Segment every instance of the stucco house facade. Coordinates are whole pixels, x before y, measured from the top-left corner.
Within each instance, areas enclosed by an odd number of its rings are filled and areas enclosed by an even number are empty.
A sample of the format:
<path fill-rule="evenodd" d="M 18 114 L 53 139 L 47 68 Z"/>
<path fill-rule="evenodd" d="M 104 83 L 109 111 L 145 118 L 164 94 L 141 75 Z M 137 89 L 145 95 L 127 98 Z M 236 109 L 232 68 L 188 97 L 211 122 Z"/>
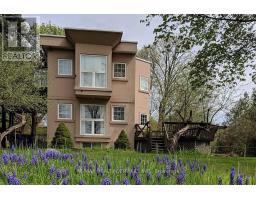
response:
<path fill-rule="evenodd" d="M 122 32 L 97 30 L 74 29 L 66 28 L 64 36 L 40 35 L 40 43 L 47 55 L 47 68 L 48 105 L 47 140 L 51 141 L 59 123 L 64 121 L 72 135 L 75 147 L 88 147 L 97 146 L 108 147 L 113 146 L 115 141 L 122 130 L 125 130 L 128 136 L 131 147 L 133 147 L 134 139 L 134 127 L 135 123 L 142 124 L 149 120 L 149 101 L 150 93 L 149 89 L 150 75 L 150 63 L 142 59 L 136 57 L 137 47 L 137 42 L 121 41 L 122 36 Z"/>

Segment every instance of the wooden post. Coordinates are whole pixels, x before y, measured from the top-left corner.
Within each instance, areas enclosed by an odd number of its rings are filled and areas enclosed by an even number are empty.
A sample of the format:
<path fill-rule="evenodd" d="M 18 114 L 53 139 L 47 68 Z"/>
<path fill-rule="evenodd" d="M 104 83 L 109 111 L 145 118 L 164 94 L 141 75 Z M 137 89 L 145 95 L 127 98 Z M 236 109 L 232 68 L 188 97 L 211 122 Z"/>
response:
<path fill-rule="evenodd" d="M 31 114 L 32 123 L 31 128 L 31 134 L 32 144 L 33 146 L 35 142 L 36 130 L 36 116 L 37 116 L 36 112 L 33 111 Z"/>
<path fill-rule="evenodd" d="M 1 132 L 7 131 L 6 130 L 6 111 L 4 106 L 2 104 L 1 108 L 2 106 L 2 127 Z"/>

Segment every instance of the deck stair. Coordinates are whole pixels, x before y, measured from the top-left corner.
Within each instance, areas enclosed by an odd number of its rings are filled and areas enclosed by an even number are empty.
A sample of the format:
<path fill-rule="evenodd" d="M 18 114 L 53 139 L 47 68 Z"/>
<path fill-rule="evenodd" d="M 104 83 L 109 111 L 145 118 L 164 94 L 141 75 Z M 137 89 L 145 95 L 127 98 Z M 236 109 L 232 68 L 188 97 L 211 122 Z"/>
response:
<path fill-rule="evenodd" d="M 153 136 L 151 139 L 151 151 L 154 152 L 158 153 L 159 152 L 164 152 L 165 150 L 164 136 Z"/>

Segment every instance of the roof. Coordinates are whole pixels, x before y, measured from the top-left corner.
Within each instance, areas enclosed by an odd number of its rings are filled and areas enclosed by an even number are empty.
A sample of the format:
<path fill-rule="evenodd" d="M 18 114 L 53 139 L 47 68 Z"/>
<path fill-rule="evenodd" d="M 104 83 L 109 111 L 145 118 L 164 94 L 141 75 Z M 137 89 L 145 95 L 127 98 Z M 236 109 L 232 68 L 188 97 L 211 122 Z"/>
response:
<path fill-rule="evenodd" d="M 137 60 L 151 64 L 152 64 L 152 62 L 138 57 L 136 57 Z"/>
<path fill-rule="evenodd" d="M 113 52 L 114 53 L 119 53 L 136 54 L 137 52 L 137 42 L 135 41 L 123 41 L 121 40 L 123 32 L 119 31 L 106 30 L 88 29 L 65 28 L 64 27 L 65 32 L 65 36 L 61 35 L 41 34 L 40 43 L 45 49 L 57 48 L 58 49 L 74 49 L 75 43 L 82 43 L 99 45 L 112 46 Z"/>
<path fill-rule="evenodd" d="M 67 38 L 73 43 L 82 43 L 104 45 L 110 46 L 114 47 L 121 42 L 121 39 L 123 32 L 117 31 L 98 30 L 90 29 L 79 29 L 69 28 L 65 28 L 65 33 Z"/>

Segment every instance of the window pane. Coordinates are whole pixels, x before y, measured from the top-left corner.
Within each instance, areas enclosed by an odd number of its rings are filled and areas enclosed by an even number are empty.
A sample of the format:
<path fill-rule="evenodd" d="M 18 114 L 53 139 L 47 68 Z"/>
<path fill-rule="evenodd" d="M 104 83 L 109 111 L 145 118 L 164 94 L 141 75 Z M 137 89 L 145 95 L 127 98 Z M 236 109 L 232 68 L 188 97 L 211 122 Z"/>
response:
<path fill-rule="evenodd" d="M 102 121 L 95 121 L 94 124 L 94 134 L 104 134 L 104 122 Z"/>
<path fill-rule="evenodd" d="M 124 78 L 125 76 L 125 64 L 114 64 L 114 77 L 121 78 L 119 77 Z"/>
<path fill-rule="evenodd" d="M 71 110 L 71 106 L 73 105 L 69 104 L 59 104 L 59 114 L 58 118 L 69 119 L 73 118 L 72 117 Z"/>
<path fill-rule="evenodd" d="M 146 124 L 147 120 L 147 115 L 143 114 L 141 114 L 141 123 L 142 125 Z"/>
<path fill-rule="evenodd" d="M 98 87 L 105 87 L 106 85 L 106 79 L 105 78 L 106 74 L 104 73 L 96 73 L 95 76 L 95 86 Z"/>
<path fill-rule="evenodd" d="M 92 134 L 92 121 L 81 121 L 81 134 Z"/>
<path fill-rule="evenodd" d="M 94 87 L 106 87 L 106 64 L 107 66 L 106 60 L 106 56 L 95 56 L 81 55 L 81 62 L 80 66 L 81 74 L 81 86 Z"/>
<path fill-rule="evenodd" d="M 140 77 L 140 88 L 141 90 L 148 91 L 148 78 L 144 77 Z"/>
<path fill-rule="evenodd" d="M 114 114 L 113 112 L 113 116 L 114 120 L 124 120 L 124 107 L 114 107 L 113 110 Z"/>
<path fill-rule="evenodd" d="M 105 73 L 106 59 L 106 57 L 104 56 L 93 56 L 85 55 L 81 55 L 81 69 L 82 71 L 93 72 L 100 72 Z"/>
<path fill-rule="evenodd" d="M 80 113 L 81 119 L 81 134 L 104 134 L 105 131 L 104 126 L 105 107 L 106 106 L 98 105 L 81 105 L 81 115 Z"/>
<path fill-rule="evenodd" d="M 93 85 L 93 73 L 89 72 L 82 72 L 81 81 L 82 86 L 88 86 L 92 87 Z"/>
<path fill-rule="evenodd" d="M 72 75 L 72 61 L 70 60 L 61 60 L 57 61 L 59 62 L 58 70 L 58 74 L 61 75 Z"/>

